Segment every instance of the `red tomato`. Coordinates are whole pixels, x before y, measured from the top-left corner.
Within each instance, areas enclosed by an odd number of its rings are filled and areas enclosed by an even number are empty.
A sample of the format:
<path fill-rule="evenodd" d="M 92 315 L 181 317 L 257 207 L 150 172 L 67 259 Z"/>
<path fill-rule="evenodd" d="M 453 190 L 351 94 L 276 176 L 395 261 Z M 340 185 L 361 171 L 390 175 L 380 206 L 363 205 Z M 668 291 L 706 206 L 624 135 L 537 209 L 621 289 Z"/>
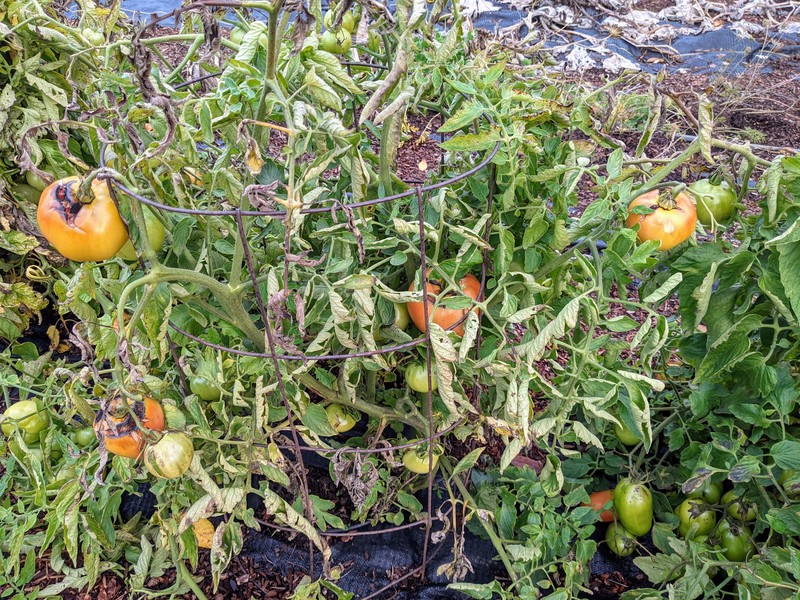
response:
<path fill-rule="evenodd" d="M 611 509 L 604 510 L 604 506 L 609 502 L 613 502 L 613 490 L 609 489 L 595 492 L 590 495 L 590 500 L 588 504 L 593 510 L 600 512 L 600 521 L 608 523 L 614 521 L 613 505 Z"/>
<path fill-rule="evenodd" d="M 442 288 L 440 282 L 428 278 L 427 288 L 428 296 L 427 302 L 429 317 L 434 323 L 447 330 L 466 315 L 470 309 L 448 309 L 442 306 L 434 307 L 434 303 Z M 423 301 L 407 303 L 408 311 L 412 321 L 423 334 L 427 329 L 427 323 L 425 322 Z M 460 280 L 459 285 L 463 293 L 476 301 L 480 292 L 480 284 L 477 278 L 471 274 L 467 274 Z M 464 324 L 463 322 L 452 330 L 459 336 L 464 336 Z M 413 281 L 408 291 L 415 291 L 415 286 Z M 426 274 L 429 278 L 432 269 L 428 268 Z M 472 308 L 479 316 L 481 311 Z"/>

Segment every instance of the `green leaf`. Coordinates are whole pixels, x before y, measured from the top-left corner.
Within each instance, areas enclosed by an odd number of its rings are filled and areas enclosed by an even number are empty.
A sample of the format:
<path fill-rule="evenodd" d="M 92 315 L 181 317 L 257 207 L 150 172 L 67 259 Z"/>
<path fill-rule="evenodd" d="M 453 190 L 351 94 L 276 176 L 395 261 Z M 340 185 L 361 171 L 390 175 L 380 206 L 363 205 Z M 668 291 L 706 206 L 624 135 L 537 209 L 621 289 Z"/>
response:
<path fill-rule="evenodd" d="M 453 468 L 453 476 L 470 469 L 474 466 L 484 449 L 482 446 L 472 451 L 459 461 L 459 463 Z"/>
<path fill-rule="evenodd" d="M 337 435 L 337 433 L 329 423 L 325 409 L 319 404 L 309 404 L 301 417 L 303 424 L 316 434 L 323 437 L 328 437 Z"/>
<path fill-rule="evenodd" d="M 781 281 L 783 285 L 785 293 L 791 303 L 791 307 L 796 319 L 800 319 L 800 270 L 797 265 L 800 265 L 800 227 L 797 227 L 793 236 L 777 246 L 779 256 L 778 261 Z"/>
<path fill-rule="evenodd" d="M 500 138 L 499 131 L 492 129 L 476 134 L 469 133 L 455 136 L 447 140 L 440 144 L 443 149 L 449 151 L 463 152 L 468 151 L 481 151 L 493 148 Z"/>
<path fill-rule="evenodd" d="M 773 445 L 770 450 L 770 454 L 773 458 L 778 466 L 783 469 L 789 469 L 800 470 L 800 442 L 789 440 L 784 440 Z"/>
<path fill-rule="evenodd" d="M 486 109 L 481 104 L 474 100 L 470 100 L 454 115 L 447 120 L 439 129 L 440 132 L 451 132 L 459 130 L 470 125 L 482 116 Z"/>

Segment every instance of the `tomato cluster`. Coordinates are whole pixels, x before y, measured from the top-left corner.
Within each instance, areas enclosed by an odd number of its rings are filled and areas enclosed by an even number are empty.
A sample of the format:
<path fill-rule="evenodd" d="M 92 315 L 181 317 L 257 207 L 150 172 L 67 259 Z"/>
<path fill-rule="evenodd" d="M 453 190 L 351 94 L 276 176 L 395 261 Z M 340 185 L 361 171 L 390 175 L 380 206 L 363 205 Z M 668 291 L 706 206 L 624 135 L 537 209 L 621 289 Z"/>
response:
<path fill-rule="evenodd" d="M 744 500 L 732 489 L 722 495 L 722 483 L 711 483 L 708 479 L 699 489 L 695 491 L 674 510 L 680 521 L 678 532 L 685 539 L 693 539 L 699 542 L 717 544 L 726 558 L 734 562 L 742 562 L 755 551 L 752 531 L 745 523 L 755 521 L 757 515 L 755 505 Z M 718 522 L 718 512 L 724 512 L 724 519 Z"/>

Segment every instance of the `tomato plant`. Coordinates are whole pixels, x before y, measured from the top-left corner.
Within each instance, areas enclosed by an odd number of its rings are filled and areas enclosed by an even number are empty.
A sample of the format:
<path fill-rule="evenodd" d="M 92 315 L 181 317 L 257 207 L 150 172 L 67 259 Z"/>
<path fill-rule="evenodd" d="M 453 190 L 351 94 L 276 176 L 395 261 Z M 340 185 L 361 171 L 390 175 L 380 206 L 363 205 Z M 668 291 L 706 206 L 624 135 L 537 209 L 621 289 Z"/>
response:
<path fill-rule="evenodd" d="M 695 206 L 688 194 L 681 192 L 674 199 L 670 196 L 657 190 L 653 190 L 635 198 L 629 205 L 629 215 L 626 220 L 626 227 L 640 226 L 636 235 L 640 241 L 659 241 L 659 250 L 664 251 L 672 249 L 688 239 L 694 231 L 697 218 Z M 641 214 L 630 211 L 636 207 L 645 207 L 653 211 L 648 214 Z"/>
<path fill-rule="evenodd" d="M 41 432 L 47 429 L 50 423 L 50 419 L 47 410 L 41 407 L 34 400 L 21 400 L 11 405 L 3 414 L 2 431 L 7 437 L 11 438 L 15 431 L 19 431 L 27 445 L 37 443 Z"/>
<path fill-rule="evenodd" d="M 165 423 L 164 413 L 161 404 L 148 396 L 139 401 L 123 403 L 119 396 L 115 396 L 108 404 L 107 408 L 102 408 L 97 414 L 94 425 L 94 429 L 99 439 L 105 440 L 105 447 L 108 452 L 129 458 L 138 458 L 145 446 L 145 439 L 136 421 L 131 413 L 135 414 L 140 423 L 147 429 L 155 431 L 163 431 Z"/>
<path fill-rule="evenodd" d="M 144 463 L 149 472 L 159 478 L 173 479 L 182 476 L 190 467 L 194 454 L 192 439 L 186 434 L 182 432 L 168 431 L 154 444 L 147 445 L 144 451 Z"/>
<path fill-rule="evenodd" d="M 64 257 L 77 261 L 97 261 L 109 259 L 119 251 L 128 239 L 127 230 L 108 191 L 108 183 L 99 179 L 93 179 L 91 186 L 91 197 L 84 199 L 77 196 L 81 179 L 77 177 L 70 177 L 65 179 L 57 180 L 43 191 L 38 205 L 37 216 L 38 223 L 43 235 Z"/>
<path fill-rule="evenodd" d="M 325 410 L 328 421 L 332 428 L 338 433 L 343 433 L 352 429 L 358 421 L 353 412 L 346 407 L 336 404 L 329 404 Z"/>
<path fill-rule="evenodd" d="M 463 336 L 465 329 L 464 321 L 457 326 L 454 325 L 467 315 L 470 309 L 451 309 L 441 306 L 435 306 L 436 302 L 441 300 L 439 297 L 444 286 L 443 282 L 430 278 L 432 268 L 428 268 L 425 275 L 429 278 L 427 284 L 428 299 L 427 306 L 429 319 L 444 329 L 449 330 L 451 327 L 456 335 Z M 474 275 L 468 274 L 460 279 L 459 286 L 462 294 L 476 301 L 480 292 L 480 283 Z M 424 333 L 427 329 L 424 313 L 425 309 L 422 301 L 408 303 L 407 308 L 412 321 L 418 329 Z M 415 285 L 413 281 L 408 291 L 415 291 Z M 473 309 L 475 313 L 479 315 L 481 311 Z"/>
<path fill-rule="evenodd" d="M 675 509 L 675 514 L 680 518 L 679 530 L 679 534 L 686 539 L 692 539 L 698 536 L 707 535 L 713 530 L 716 523 L 716 513 L 700 499 L 694 498 L 688 498 Z"/>
<path fill-rule="evenodd" d="M 635 549 L 636 545 L 636 537 L 630 532 L 620 523 L 610 523 L 606 531 L 605 538 L 609 548 L 613 553 L 621 557 L 626 557 L 631 555 Z"/>
<path fill-rule="evenodd" d="M 621 523 L 630 533 L 636 536 L 644 535 L 651 530 L 653 519 L 653 505 L 651 492 L 646 485 L 636 482 L 628 478 L 619 481 L 614 489 L 614 506 Z"/>
<path fill-rule="evenodd" d="M 428 380 L 428 373 L 426 364 L 420 362 L 415 362 L 408 365 L 405 370 L 405 379 L 408 386 L 414 391 L 425 394 L 430 390 L 435 392 L 438 388 L 438 383 L 435 370 L 431 373 L 431 383 L 429 389 Z"/>
<path fill-rule="evenodd" d="M 706 227 L 711 227 L 717 224 L 725 224 L 736 214 L 737 193 L 723 180 L 716 184 L 710 179 L 702 179 L 691 184 L 688 189 L 696 199 L 696 207 L 697 219 Z"/>

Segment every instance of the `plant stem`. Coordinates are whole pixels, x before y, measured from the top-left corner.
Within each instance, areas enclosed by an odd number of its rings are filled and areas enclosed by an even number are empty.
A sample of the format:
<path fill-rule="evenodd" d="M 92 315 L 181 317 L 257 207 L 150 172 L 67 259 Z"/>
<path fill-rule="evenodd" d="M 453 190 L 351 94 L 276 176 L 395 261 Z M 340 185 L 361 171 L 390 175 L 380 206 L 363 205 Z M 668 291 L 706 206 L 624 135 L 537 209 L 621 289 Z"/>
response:
<path fill-rule="evenodd" d="M 488 514 L 488 511 L 480 511 L 476 503 L 464 484 L 459 477 L 452 475 L 453 469 L 448 458 L 443 455 L 440 459 L 440 465 L 442 469 L 448 476 L 448 478 L 454 481 L 465 501 L 469 503 L 478 514 L 478 521 L 486 532 L 505 567 L 511 579 L 515 585 L 518 583 L 518 575 L 514 570 L 511 561 L 506 553 L 501 540 L 488 520 L 481 518 L 480 513 L 483 512 Z"/>

